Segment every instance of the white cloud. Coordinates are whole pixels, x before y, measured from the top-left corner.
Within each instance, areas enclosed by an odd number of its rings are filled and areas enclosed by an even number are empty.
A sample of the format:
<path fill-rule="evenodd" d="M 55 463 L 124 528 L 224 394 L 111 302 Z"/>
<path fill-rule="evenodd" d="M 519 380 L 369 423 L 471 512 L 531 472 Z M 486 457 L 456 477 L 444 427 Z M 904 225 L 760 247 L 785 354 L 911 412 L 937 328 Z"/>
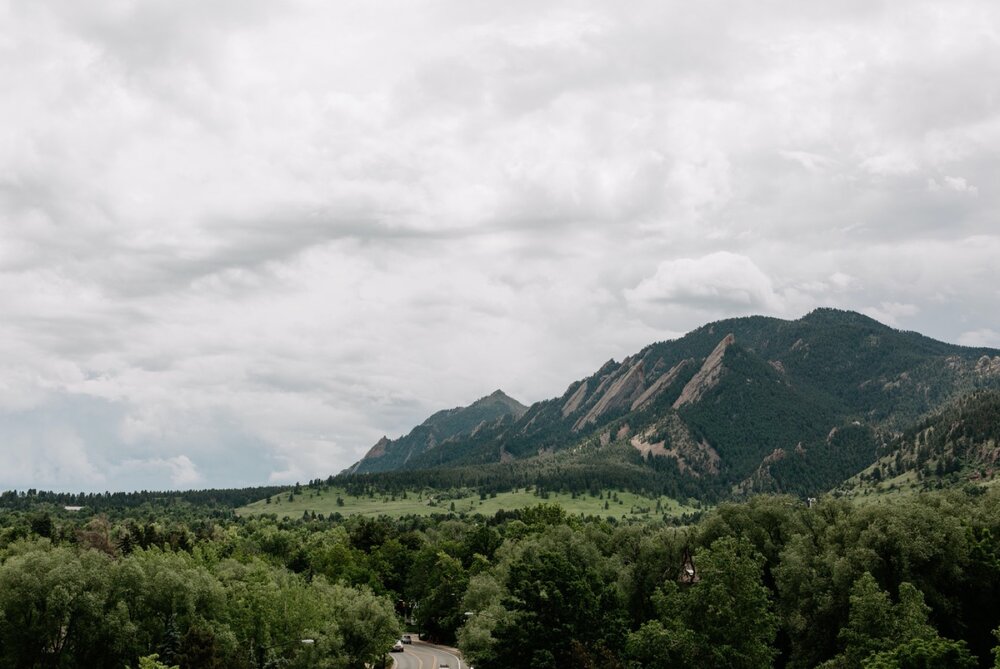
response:
<path fill-rule="evenodd" d="M 893 302 L 882 302 L 876 307 L 867 307 L 861 310 L 865 314 L 890 326 L 900 328 L 903 321 L 918 314 L 921 310 L 916 305 Z"/>
<path fill-rule="evenodd" d="M 811 153 L 807 151 L 781 150 L 779 155 L 800 165 L 807 170 L 813 172 L 821 171 L 833 166 L 835 161 L 828 157 L 819 154 Z"/>
<path fill-rule="evenodd" d="M 114 474 L 120 480 L 138 480 L 147 479 L 156 480 L 164 476 L 170 487 L 177 489 L 187 489 L 195 487 L 204 481 L 194 462 L 184 454 L 167 458 L 153 458 L 142 460 L 127 460 L 116 466 Z"/>
<path fill-rule="evenodd" d="M 774 289 L 771 279 L 748 257 L 728 252 L 717 252 L 698 258 L 684 258 L 661 262 L 652 276 L 645 278 L 634 288 L 625 291 L 626 300 L 635 307 L 654 310 L 658 304 L 672 304 L 702 305 L 707 308 L 720 310 L 773 312 L 781 309 L 781 301 Z"/>
<path fill-rule="evenodd" d="M 928 190 L 935 193 L 944 190 L 949 190 L 960 193 L 965 193 L 973 196 L 978 194 L 978 188 L 968 183 L 965 178 L 958 177 L 944 176 L 940 184 L 936 179 L 932 178 L 928 180 Z"/>
<path fill-rule="evenodd" d="M 870 157 L 862 161 L 861 168 L 872 174 L 880 176 L 888 176 L 907 175 L 917 172 L 919 166 L 914 158 L 901 151 L 895 151 Z"/>
<path fill-rule="evenodd" d="M 75 481 L 79 487 L 93 489 L 102 485 L 108 480 L 106 474 L 91 458 L 88 446 L 80 435 L 67 428 L 48 428 L 37 425 L 27 429 L 6 425 L 2 428 L 4 465 L 0 474 L 0 487 L 34 487 L 38 488 L 61 487 L 68 481 Z"/>
<path fill-rule="evenodd" d="M 842 290 L 846 290 L 856 285 L 858 280 L 856 278 L 842 272 L 835 272 L 829 276 L 830 283 L 838 289 Z"/>
<path fill-rule="evenodd" d="M 989 347 L 1000 348 L 1000 332 L 987 328 L 977 330 L 964 332 L 958 337 L 958 343 L 966 346 L 979 347 Z"/>
<path fill-rule="evenodd" d="M 995 290 L 997 195 L 990 191 L 1000 135 L 1000 50 L 991 31 L 1000 11 L 986 0 L 911 3 L 902 11 L 864 2 L 772 3 L 766 7 L 643 1 L 620 7 L 599 3 L 416 3 L 216 2 L 20 1 L 0 6 L 0 311 L 0 432 L 17 438 L 0 444 L 0 455 L 18 463 L 6 485 L 153 487 L 250 483 L 327 475 L 348 465 L 382 434 L 399 435 L 436 409 L 465 403 L 500 386 L 526 402 L 549 397 L 606 360 L 721 317 L 757 312 L 793 317 L 821 304 L 858 309 L 947 340 L 1000 329 Z M 13 454 L 15 443 L 32 444 L 41 459 Z"/>

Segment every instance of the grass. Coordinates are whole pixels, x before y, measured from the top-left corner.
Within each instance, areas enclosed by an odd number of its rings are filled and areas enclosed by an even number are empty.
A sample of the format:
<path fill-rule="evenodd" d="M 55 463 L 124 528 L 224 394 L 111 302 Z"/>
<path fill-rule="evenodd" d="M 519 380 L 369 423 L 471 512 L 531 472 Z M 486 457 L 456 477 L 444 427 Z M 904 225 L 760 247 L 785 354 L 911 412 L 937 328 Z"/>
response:
<path fill-rule="evenodd" d="M 929 491 L 945 488 L 957 488 L 970 485 L 988 488 L 1000 482 L 1000 477 L 995 476 L 989 479 L 973 480 L 970 476 L 975 469 L 967 467 L 956 473 L 939 478 L 935 476 L 921 480 L 915 470 L 908 470 L 896 476 L 877 482 L 862 479 L 862 475 L 868 474 L 882 462 L 887 463 L 891 460 L 886 457 L 845 482 L 840 488 L 846 498 L 862 506 L 874 503 L 881 503 L 884 499 L 903 498 Z"/>
<path fill-rule="evenodd" d="M 668 497 L 659 497 L 660 511 L 656 511 L 658 499 L 621 491 L 602 491 L 600 498 L 583 493 L 574 497 L 569 493 L 548 493 L 547 499 L 537 495 L 530 488 L 501 493 L 481 499 L 479 493 L 467 494 L 431 490 L 409 491 L 404 496 L 350 496 L 342 489 L 315 490 L 302 487 L 302 492 L 289 501 L 290 490 L 272 497 L 270 502 L 259 500 L 237 510 L 238 515 L 249 516 L 274 513 L 279 517 L 300 518 L 304 513 L 376 516 L 434 515 L 452 512 L 457 513 L 492 515 L 501 510 L 511 510 L 543 504 L 557 504 L 565 509 L 568 514 L 640 519 L 658 517 L 663 515 L 678 516 L 700 510 L 695 506 L 684 505 Z M 344 504 L 337 503 L 339 497 Z"/>

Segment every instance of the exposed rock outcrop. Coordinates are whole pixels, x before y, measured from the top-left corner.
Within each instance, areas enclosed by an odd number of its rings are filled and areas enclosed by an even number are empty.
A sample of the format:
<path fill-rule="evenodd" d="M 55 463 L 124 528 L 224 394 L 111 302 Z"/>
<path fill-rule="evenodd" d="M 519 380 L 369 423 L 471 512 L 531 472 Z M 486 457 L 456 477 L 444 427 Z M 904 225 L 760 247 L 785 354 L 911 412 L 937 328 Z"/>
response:
<path fill-rule="evenodd" d="M 564 418 L 578 410 L 587 396 L 588 387 L 588 383 L 585 379 L 563 406 L 561 410 Z"/>
<path fill-rule="evenodd" d="M 723 372 L 722 361 L 728 347 L 735 342 L 734 336 L 730 333 L 721 341 L 706 359 L 701 368 L 687 384 L 672 407 L 676 409 L 688 404 L 696 402 L 709 390 L 717 384 Z"/>
<path fill-rule="evenodd" d="M 383 436 L 369 450 L 364 457 L 367 459 L 373 459 L 383 457 L 390 442 L 387 436 Z"/>
<path fill-rule="evenodd" d="M 631 438 L 630 444 L 644 455 L 649 454 L 656 456 L 676 458 L 680 472 L 685 472 L 697 477 L 718 474 L 721 459 L 719 455 L 705 440 L 697 441 L 677 415 L 670 413 L 656 425 Z"/>
<path fill-rule="evenodd" d="M 631 407 L 632 411 L 642 409 L 673 384 L 679 374 L 692 360 L 684 360 L 676 365 L 667 372 L 662 375 L 641 394 L 633 403 Z"/>
<path fill-rule="evenodd" d="M 742 493 L 746 493 L 756 490 L 764 490 L 774 482 L 771 467 L 790 456 L 784 448 L 776 448 L 770 453 L 764 457 L 755 471 L 737 485 L 735 489 Z M 804 457 L 806 453 L 800 442 L 793 450 L 798 457 Z"/>
<path fill-rule="evenodd" d="M 978 359 L 976 366 L 976 371 L 980 374 L 986 376 L 1000 376 L 1000 356 L 992 357 L 985 355 Z"/>
<path fill-rule="evenodd" d="M 645 382 L 644 367 L 641 361 L 632 364 L 625 373 L 615 378 L 608 383 L 602 382 L 598 392 L 607 385 L 606 390 L 598 395 L 598 399 L 588 412 L 576 422 L 573 429 L 578 430 L 590 423 L 596 422 L 599 417 L 612 410 L 631 406 L 632 402 L 645 390 Z"/>
<path fill-rule="evenodd" d="M 357 473 L 363 463 L 369 462 L 384 457 L 391 442 L 386 436 L 382 436 L 369 450 L 362 459 L 345 470 L 346 473 Z"/>
<path fill-rule="evenodd" d="M 781 448 L 775 448 L 771 453 L 762 460 L 761 465 L 762 468 L 783 460 L 787 455 L 785 450 Z"/>

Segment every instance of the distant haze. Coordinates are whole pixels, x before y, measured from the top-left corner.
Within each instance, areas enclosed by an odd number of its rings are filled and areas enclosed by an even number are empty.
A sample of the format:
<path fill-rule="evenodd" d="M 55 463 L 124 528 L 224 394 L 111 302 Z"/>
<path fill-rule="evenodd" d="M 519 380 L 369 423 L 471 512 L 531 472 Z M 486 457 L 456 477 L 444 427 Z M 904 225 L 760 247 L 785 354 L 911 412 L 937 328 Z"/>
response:
<path fill-rule="evenodd" d="M 957 343 L 1000 346 L 1000 9 L 995 2 L 586 2 L 150 0 L 0 0 L 0 487 L 82 490 L 239 486 L 324 477 L 353 463 L 384 434 L 396 438 L 439 409 L 467 404 L 499 388 L 525 404 L 556 395 L 601 364 L 719 318 L 755 313 L 795 319 L 818 305 L 855 309 L 891 325 Z"/>

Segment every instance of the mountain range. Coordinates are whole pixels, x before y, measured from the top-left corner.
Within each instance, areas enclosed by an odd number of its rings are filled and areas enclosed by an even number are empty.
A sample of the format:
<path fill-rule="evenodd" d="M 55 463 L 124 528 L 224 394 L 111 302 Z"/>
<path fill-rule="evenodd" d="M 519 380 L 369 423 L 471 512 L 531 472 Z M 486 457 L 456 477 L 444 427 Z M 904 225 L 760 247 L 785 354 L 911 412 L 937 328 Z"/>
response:
<path fill-rule="evenodd" d="M 609 360 L 589 377 L 572 382 L 562 395 L 526 407 L 499 391 L 464 407 L 438 412 L 408 434 L 393 441 L 383 437 L 346 475 L 415 472 L 479 485 L 512 480 L 558 486 L 560 480 L 591 486 L 602 477 L 621 482 L 623 477 L 673 494 L 718 497 L 763 490 L 810 494 L 829 489 L 908 445 L 921 426 L 973 397 L 993 397 L 988 390 L 1000 390 L 1000 350 L 958 346 L 892 328 L 855 312 L 820 308 L 795 321 L 756 316 L 724 320 L 707 324 L 678 339 L 651 344 L 621 361 Z M 954 450 L 953 457 L 995 458 L 976 446 Z"/>

